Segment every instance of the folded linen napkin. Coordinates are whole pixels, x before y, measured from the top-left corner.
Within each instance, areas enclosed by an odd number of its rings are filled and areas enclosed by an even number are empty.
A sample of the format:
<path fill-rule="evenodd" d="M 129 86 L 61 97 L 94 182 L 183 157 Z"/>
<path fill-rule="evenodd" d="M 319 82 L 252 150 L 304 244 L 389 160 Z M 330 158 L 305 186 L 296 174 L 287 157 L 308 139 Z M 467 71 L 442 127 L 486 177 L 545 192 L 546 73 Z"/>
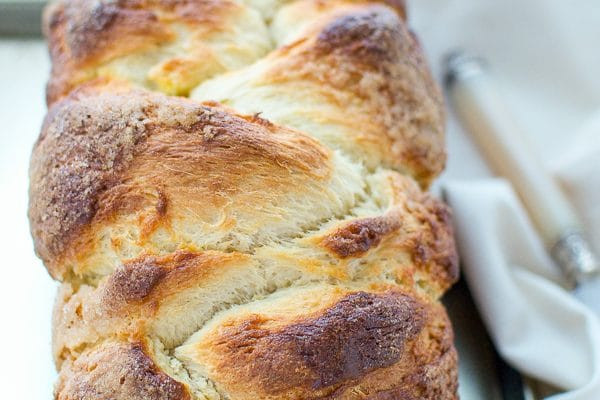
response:
<path fill-rule="evenodd" d="M 591 307 L 583 304 L 574 295 L 563 288 L 566 283 L 558 267 L 554 264 L 518 198 L 507 181 L 492 178 L 473 180 L 449 180 L 444 185 L 445 197 L 453 209 L 455 228 L 465 276 L 486 325 L 500 353 L 521 372 L 566 391 L 550 398 L 554 400 L 600 400 L 600 320 L 594 310 L 600 310 L 600 280 L 586 286 L 583 293 L 579 293 Z M 600 114 L 588 126 L 557 166 L 556 177 L 562 182 L 567 194 L 582 216 L 596 252 L 600 249 Z"/>

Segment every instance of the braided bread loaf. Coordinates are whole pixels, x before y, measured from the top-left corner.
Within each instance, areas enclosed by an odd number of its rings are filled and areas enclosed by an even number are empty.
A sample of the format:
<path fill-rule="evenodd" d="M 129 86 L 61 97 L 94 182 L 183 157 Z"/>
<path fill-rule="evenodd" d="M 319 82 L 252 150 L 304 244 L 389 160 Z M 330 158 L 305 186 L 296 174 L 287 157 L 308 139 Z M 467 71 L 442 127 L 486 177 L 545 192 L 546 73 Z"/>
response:
<path fill-rule="evenodd" d="M 44 20 L 53 66 L 47 94 L 50 109 L 33 152 L 30 171 L 30 222 L 36 250 L 53 277 L 61 282 L 54 315 L 53 349 L 59 376 L 54 395 L 59 400 L 86 399 L 457 399 L 457 368 L 451 326 L 438 299 L 457 278 L 457 262 L 447 208 L 423 191 L 444 165 L 443 108 L 440 93 L 431 78 L 416 39 L 407 29 L 401 0 L 57 0 L 47 8 Z"/>

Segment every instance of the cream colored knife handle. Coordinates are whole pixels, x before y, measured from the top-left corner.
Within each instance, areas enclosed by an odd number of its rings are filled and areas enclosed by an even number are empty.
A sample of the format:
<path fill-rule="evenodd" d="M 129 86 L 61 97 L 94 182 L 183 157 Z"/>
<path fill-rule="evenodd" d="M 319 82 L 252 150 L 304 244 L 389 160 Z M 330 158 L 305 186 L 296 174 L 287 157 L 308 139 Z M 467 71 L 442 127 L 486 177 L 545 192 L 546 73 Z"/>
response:
<path fill-rule="evenodd" d="M 569 278 L 578 281 L 583 281 L 598 272 L 598 264 L 581 234 L 581 224 L 575 212 L 556 183 L 526 144 L 525 135 L 513 118 L 507 107 L 503 102 L 493 80 L 480 59 L 462 54 L 454 54 L 447 59 L 447 83 L 450 99 L 457 114 L 466 129 L 472 136 L 482 151 L 486 159 L 494 170 L 511 181 L 548 248 Z"/>

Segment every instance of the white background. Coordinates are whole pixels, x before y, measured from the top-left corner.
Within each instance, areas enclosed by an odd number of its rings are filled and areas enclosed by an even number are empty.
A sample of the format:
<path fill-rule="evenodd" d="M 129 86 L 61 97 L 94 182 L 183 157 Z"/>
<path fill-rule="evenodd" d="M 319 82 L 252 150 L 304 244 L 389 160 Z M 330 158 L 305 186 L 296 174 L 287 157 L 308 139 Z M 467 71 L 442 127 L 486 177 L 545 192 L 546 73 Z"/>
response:
<path fill-rule="evenodd" d="M 44 87 L 49 68 L 45 46 L 41 41 L 10 41 L 0 40 L 0 212 L 2 216 L 0 223 L 0 255 L 2 262 L 0 269 L 0 337 L 2 345 L 0 370 L 3 392 L 0 399 L 51 399 L 52 384 L 55 376 L 50 350 L 50 317 L 56 286 L 34 254 L 27 219 L 28 160 L 33 143 L 36 139 L 45 110 Z"/>

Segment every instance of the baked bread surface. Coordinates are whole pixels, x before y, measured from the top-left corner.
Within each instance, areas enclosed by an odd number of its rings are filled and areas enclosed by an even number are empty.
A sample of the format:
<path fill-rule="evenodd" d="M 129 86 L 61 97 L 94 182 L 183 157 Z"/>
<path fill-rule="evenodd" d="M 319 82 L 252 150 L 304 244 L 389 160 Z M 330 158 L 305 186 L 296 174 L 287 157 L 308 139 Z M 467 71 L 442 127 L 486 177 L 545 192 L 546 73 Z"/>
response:
<path fill-rule="evenodd" d="M 445 158 L 443 135 L 443 104 L 414 36 L 406 26 L 404 5 L 401 1 L 238 0 L 58 0 L 47 7 L 44 20 L 53 66 L 48 88 L 49 111 L 31 157 L 29 218 L 36 251 L 53 277 L 61 282 L 53 318 L 53 351 L 59 374 L 54 397 L 61 399 L 457 399 L 457 360 L 450 323 L 439 299 L 458 277 L 457 262 L 448 208 L 424 191 L 443 167 Z"/>

